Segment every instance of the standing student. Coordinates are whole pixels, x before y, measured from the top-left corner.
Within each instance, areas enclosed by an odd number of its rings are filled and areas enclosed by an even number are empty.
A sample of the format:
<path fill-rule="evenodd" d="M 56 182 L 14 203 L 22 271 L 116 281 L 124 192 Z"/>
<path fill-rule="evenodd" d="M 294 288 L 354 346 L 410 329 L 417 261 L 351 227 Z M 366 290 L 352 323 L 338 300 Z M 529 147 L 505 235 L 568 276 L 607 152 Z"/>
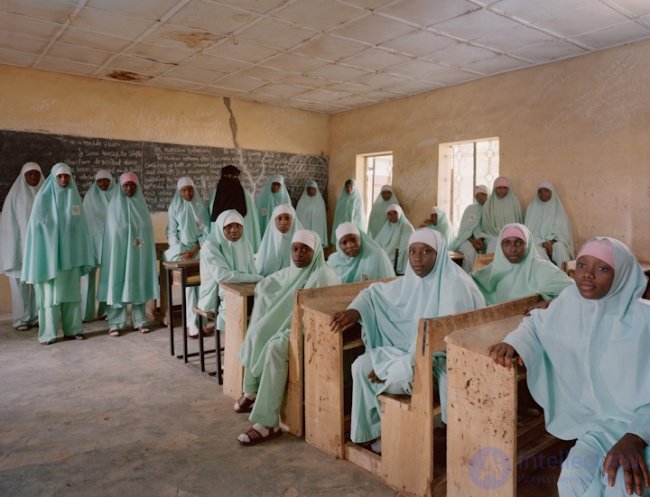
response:
<path fill-rule="evenodd" d="M 255 301 L 250 322 L 239 356 L 244 368 L 244 379 L 243 394 L 233 407 L 237 413 L 250 413 L 251 426 L 236 439 L 243 445 L 254 445 L 276 437 L 282 433 L 279 427 L 279 416 L 284 396 L 288 371 L 289 340 L 291 321 L 296 292 L 301 289 L 322 287 L 340 284 L 340 280 L 334 271 L 325 264 L 321 242 L 317 233 L 301 229 L 294 234 L 291 247 L 292 265 L 267 277 L 255 287 Z"/>
<path fill-rule="evenodd" d="M 347 179 L 337 201 L 332 229 L 331 243 L 336 245 L 336 238 L 335 231 L 338 226 L 345 222 L 351 222 L 357 226 L 361 232 L 366 230 L 365 210 L 363 200 L 357 186 L 356 181 L 352 179 Z"/>
<path fill-rule="evenodd" d="M 289 194 L 285 185 L 285 181 L 283 175 L 273 175 L 269 180 L 262 190 L 256 201 L 256 205 L 259 216 L 260 234 L 263 236 L 266 230 L 267 225 L 271 223 L 273 210 L 280 204 L 287 204 L 291 205 L 291 200 Z"/>
<path fill-rule="evenodd" d="M 263 276 L 267 276 L 284 268 L 289 267 L 291 259 L 291 241 L 294 233 L 302 227 L 296 216 L 294 208 L 289 204 L 281 204 L 275 207 L 271 216 L 272 222 L 269 223 L 264 234 L 259 250 L 256 255 L 255 264 L 256 272 Z"/>
<path fill-rule="evenodd" d="M 599 237 L 587 242 L 578 254 L 574 278 L 577 284 L 568 288 L 544 311 L 535 311 L 501 342 L 490 348 L 490 354 L 497 364 L 511 369 L 517 354 L 521 364 L 526 366 L 528 387 L 535 401 L 544 409 L 546 430 L 562 440 L 577 440 L 563 464 L 557 484 L 560 497 L 621 497 L 634 494 L 650 496 L 650 447 L 650 361 L 646 358 L 650 345 L 650 304 L 640 299 L 646 287 L 646 278 L 634 256 L 624 244 L 616 239 Z"/>
<path fill-rule="evenodd" d="M 241 171 L 233 165 L 227 165 L 222 168 L 221 177 L 217 185 L 216 191 L 212 196 L 210 203 L 211 209 L 211 215 L 210 219 L 213 224 L 220 214 L 225 210 L 234 209 L 240 213 L 244 220 L 244 229 L 254 252 L 259 249 L 260 241 L 260 229 L 257 211 L 254 200 L 249 192 L 244 188 L 239 179 Z"/>
<path fill-rule="evenodd" d="M 43 176 L 39 165 L 34 162 L 27 162 L 23 166 L 18 177 L 10 189 L 5 199 L 0 217 L 0 272 L 8 276 L 12 298 L 12 310 L 13 326 L 19 331 L 24 331 L 38 323 L 38 312 L 33 285 L 21 281 L 21 275 L 23 264 L 23 254 L 27 229 L 35 197 L 43 183 Z"/>
<path fill-rule="evenodd" d="M 158 298 L 159 294 L 155 246 L 151 217 L 137 177 L 133 172 L 126 172 L 120 176 L 120 187 L 111 200 L 106 222 L 99 287 L 99 300 L 107 303 L 109 335 L 118 337 L 125 328 L 127 319 L 127 306 L 131 305 L 133 327 L 144 333 L 149 333 L 145 309 L 147 301 Z"/>
<path fill-rule="evenodd" d="M 383 226 L 385 221 L 386 209 L 389 205 L 394 204 L 400 205 L 397 195 L 394 193 L 391 185 L 383 185 L 379 194 L 375 200 L 372 207 L 368 223 L 368 233 L 371 237 L 375 238 Z"/>
<path fill-rule="evenodd" d="M 194 183 L 190 177 L 182 177 L 177 182 L 176 192 L 168 210 L 167 237 L 170 248 L 163 254 L 165 261 L 187 261 L 198 259 L 201 248 L 209 234 L 210 222 L 207 207 L 196 191 Z M 185 289 L 186 297 L 186 317 L 188 325 L 188 334 L 192 337 L 198 336 L 199 332 L 196 315 L 193 308 L 198 304 L 199 288 L 195 287 L 190 287 Z"/>
<path fill-rule="evenodd" d="M 433 206 L 429 218 L 424 220 L 420 226 L 421 227 L 427 227 L 439 232 L 446 241 L 448 246 L 451 244 L 453 237 L 453 231 L 448 219 L 445 210 L 437 206 Z"/>
<path fill-rule="evenodd" d="M 546 260 L 550 260 L 561 268 L 564 263 L 573 259 L 574 253 L 574 245 L 570 221 L 553 185 L 549 181 L 544 181 L 539 184 L 536 197 L 527 208 L 525 223 L 533 235 L 533 241 L 540 256 Z"/>
<path fill-rule="evenodd" d="M 383 248 L 394 267 L 397 275 L 404 274 L 405 269 L 408 258 L 408 241 L 410 236 L 414 229 L 412 225 L 404 214 L 402 208 L 396 204 L 391 204 L 386 210 L 386 219 L 382 228 L 375 239 L 378 245 Z"/>
<path fill-rule="evenodd" d="M 532 295 L 539 294 L 547 301 L 554 299 L 567 287 L 573 285 L 573 281 L 562 271 L 550 262 L 539 257 L 532 242 L 532 236 L 529 230 L 524 225 L 513 223 L 505 226 L 501 231 L 498 238 L 498 247 L 493 262 L 471 275 L 489 305 L 495 304 Z"/>
<path fill-rule="evenodd" d="M 365 443 L 377 439 L 381 432 L 379 394 L 384 392 L 394 394 L 411 394 L 414 358 L 419 320 L 423 318 L 431 318 L 469 311 L 485 305 L 484 299 L 467 274 L 449 258 L 447 244 L 439 233 L 427 228 L 421 228 L 411 234 L 408 244 L 408 264 L 405 276 L 387 283 L 377 283 L 361 291 L 344 312 L 337 313 L 332 317 L 331 328 L 333 332 L 344 332 L 359 322 L 362 327 L 362 337 L 367 351 L 355 360 L 352 366 L 353 389 L 352 398 L 351 440 L 356 443 Z M 381 452 L 380 443 L 375 443 L 372 448 L 374 452 Z M 441 402 L 444 407 L 444 395 L 441 391 Z"/>
<path fill-rule="evenodd" d="M 109 171 L 102 169 L 96 173 L 94 181 L 84 197 L 83 204 L 91 240 L 95 264 L 88 274 L 81 278 L 82 312 L 82 321 L 93 321 L 96 317 L 103 318 L 107 312 L 105 302 L 96 302 L 96 281 L 97 271 L 101 265 L 105 226 L 109 203 L 115 191 L 115 187 L 113 177 Z"/>
<path fill-rule="evenodd" d="M 315 181 L 311 180 L 306 183 L 305 188 L 298 202 L 296 209 L 296 214 L 304 229 L 310 230 L 316 232 L 319 236 L 324 246 L 327 246 L 328 235 L 327 228 L 327 213 L 325 203 L 323 197 L 318 188 L 318 184 Z"/>
<path fill-rule="evenodd" d="M 94 267 L 94 259 L 82 202 L 72 175 L 71 169 L 64 163 L 58 163 L 53 166 L 51 173 L 36 196 L 27 230 L 21 279 L 25 282 L 34 285 L 38 309 L 39 327 L 38 340 L 43 344 L 54 343 L 60 324 L 65 338 L 84 339 L 81 309 L 80 277 Z"/>
<path fill-rule="evenodd" d="M 395 276 L 393 266 L 384 250 L 367 234 L 360 231 L 354 224 L 347 222 L 340 225 L 336 230 L 337 242 L 336 252 L 331 254 L 327 262 L 337 273 L 341 279 L 342 283 L 349 283 L 386 278 Z"/>
<path fill-rule="evenodd" d="M 483 207 L 488 197 L 488 190 L 486 186 L 482 185 L 477 185 L 474 190 L 474 196 L 475 202 L 466 208 L 461 219 L 458 233 L 454 240 L 450 246 L 451 250 L 463 253 L 463 269 L 469 274 L 473 269 L 474 262 L 478 253 L 485 253 L 487 245 L 481 234 L 481 224 L 483 211 Z"/>
<path fill-rule="evenodd" d="M 500 176 L 494 181 L 493 190 L 487 201 L 483 207 L 483 212 L 481 224 L 482 236 L 485 240 L 487 247 L 486 252 L 491 253 L 495 252 L 497 245 L 496 240 L 502 228 L 509 223 L 524 223 L 524 212 L 517 196 L 512 187 L 510 180 L 504 176 Z"/>

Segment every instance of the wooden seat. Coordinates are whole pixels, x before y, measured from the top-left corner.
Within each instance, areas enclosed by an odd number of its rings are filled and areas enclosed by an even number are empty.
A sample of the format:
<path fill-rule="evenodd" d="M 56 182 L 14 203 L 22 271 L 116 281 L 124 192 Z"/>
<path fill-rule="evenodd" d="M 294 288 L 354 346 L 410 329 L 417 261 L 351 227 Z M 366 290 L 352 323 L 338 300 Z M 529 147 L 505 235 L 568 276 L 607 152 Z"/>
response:
<path fill-rule="evenodd" d="M 473 265 L 472 272 L 475 272 L 490 264 L 494 259 L 494 253 L 489 253 L 485 254 L 477 254 Z"/>
<path fill-rule="evenodd" d="M 198 340 L 199 344 L 199 354 L 201 371 L 205 373 L 205 355 L 214 352 L 216 357 L 216 369 L 214 373 L 208 373 L 212 376 L 216 376 L 219 385 L 223 385 L 223 370 L 221 353 L 225 350 L 221 345 L 220 329 L 219 331 L 216 326 L 217 314 L 211 311 L 207 311 L 195 306 L 192 308 L 199 318 L 199 336 Z M 204 347 L 203 340 L 205 337 L 203 330 L 203 321 L 205 318 L 207 325 L 211 321 L 215 323 L 214 331 L 215 341 L 215 348 L 211 350 L 205 350 Z"/>

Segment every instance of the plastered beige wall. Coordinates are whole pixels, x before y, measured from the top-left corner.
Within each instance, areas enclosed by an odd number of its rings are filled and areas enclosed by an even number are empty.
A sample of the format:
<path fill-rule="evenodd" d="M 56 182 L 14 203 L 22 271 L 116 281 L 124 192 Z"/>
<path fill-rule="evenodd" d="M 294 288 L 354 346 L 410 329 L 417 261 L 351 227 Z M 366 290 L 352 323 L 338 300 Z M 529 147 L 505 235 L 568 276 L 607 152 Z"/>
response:
<path fill-rule="evenodd" d="M 414 222 L 426 217 L 437 196 L 438 147 L 440 143 L 498 136 L 500 140 L 500 171 L 511 178 L 520 199 L 526 205 L 532 200 L 540 180 L 547 179 L 554 183 L 571 219 L 577 244 L 595 235 L 614 236 L 626 242 L 641 259 L 650 260 L 650 138 L 650 42 L 646 41 L 526 70 L 522 70 L 332 116 L 329 202 L 333 205 L 345 178 L 354 173 L 356 154 L 392 150 L 394 154 L 394 186 L 409 218 Z"/>
<path fill-rule="evenodd" d="M 235 140 L 239 147 L 253 149 L 310 154 L 329 154 L 329 116 L 311 112 L 276 107 L 232 99 L 230 105 L 238 133 L 234 136 L 230 121 L 231 117 L 223 98 L 93 79 L 0 65 L 0 129 L 31 131 L 117 139 L 140 140 L 219 147 L 235 147 Z M 3 276 L 0 280 L 0 313 L 10 311 L 9 285 Z M 165 241 L 166 212 L 153 215 L 155 235 L 158 241 Z"/>

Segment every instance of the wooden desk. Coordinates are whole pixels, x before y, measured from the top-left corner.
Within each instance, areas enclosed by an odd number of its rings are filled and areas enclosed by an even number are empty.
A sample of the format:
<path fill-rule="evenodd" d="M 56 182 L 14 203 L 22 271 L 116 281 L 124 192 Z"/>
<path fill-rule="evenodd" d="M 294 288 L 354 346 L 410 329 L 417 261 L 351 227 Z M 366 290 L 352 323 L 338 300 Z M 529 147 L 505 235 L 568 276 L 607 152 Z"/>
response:
<path fill-rule="evenodd" d="M 171 355 L 175 355 L 174 332 L 173 303 L 172 284 L 180 285 L 181 289 L 181 305 L 183 340 L 183 354 L 176 357 L 183 358 L 186 364 L 188 361 L 188 344 L 187 323 L 186 308 L 187 304 L 186 299 L 185 289 L 189 287 L 200 286 L 200 277 L 199 260 L 195 259 L 190 261 L 166 261 L 162 263 L 167 275 L 167 324 L 169 332 L 170 350 Z"/>
<path fill-rule="evenodd" d="M 455 251 L 448 251 L 448 252 L 450 259 L 458 265 L 462 267 L 462 262 L 463 264 L 464 257 L 463 253 Z"/>

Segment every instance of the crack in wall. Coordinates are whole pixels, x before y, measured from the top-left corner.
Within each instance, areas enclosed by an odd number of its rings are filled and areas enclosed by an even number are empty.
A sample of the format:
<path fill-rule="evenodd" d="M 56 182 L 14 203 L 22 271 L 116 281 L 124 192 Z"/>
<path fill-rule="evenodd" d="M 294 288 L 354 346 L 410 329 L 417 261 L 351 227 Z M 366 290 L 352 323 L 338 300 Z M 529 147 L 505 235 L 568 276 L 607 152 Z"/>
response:
<path fill-rule="evenodd" d="M 237 139 L 237 131 L 238 131 L 236 119 L 232 110 L 231 106 L 231 102 L 229 97 L 223 97 L 224 103 L 230 115 L 229 122 L 232 134 L 233 142 L 235 148 L 240 148 Z"/>

